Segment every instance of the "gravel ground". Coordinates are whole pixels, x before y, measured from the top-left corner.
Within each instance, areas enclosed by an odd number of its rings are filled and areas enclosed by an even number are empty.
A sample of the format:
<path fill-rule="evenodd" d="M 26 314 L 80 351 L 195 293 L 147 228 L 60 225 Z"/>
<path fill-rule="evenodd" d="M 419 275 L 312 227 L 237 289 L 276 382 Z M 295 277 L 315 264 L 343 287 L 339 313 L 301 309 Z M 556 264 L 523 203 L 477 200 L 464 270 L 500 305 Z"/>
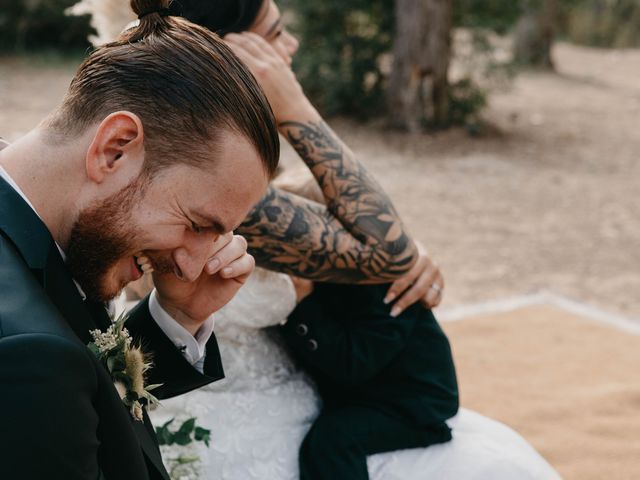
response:
<path fill-rule="evenodd" d="M 636 198 L 640 176 L 638 119 L 640 112 L 640 50 L 604 51 L 559 44 L 555 50 L 558 74 L 522 73 L 509 90 L 494 93 L 485 116 L 499 131 L 483 138 L 472 138 L 460 129 L 431 135 L 406 135 L 342 120 L 330 122 L 381 180 L 417 238 L 423 241 L 443 268 L 447 283 L 444 306 L 449 307 L 546 289 L 640 320 L 640 203 Z M 0 135 L 12 141 L 28 131 L 61 99 L 74 70 L 74 62 L 0 58 Z"/>

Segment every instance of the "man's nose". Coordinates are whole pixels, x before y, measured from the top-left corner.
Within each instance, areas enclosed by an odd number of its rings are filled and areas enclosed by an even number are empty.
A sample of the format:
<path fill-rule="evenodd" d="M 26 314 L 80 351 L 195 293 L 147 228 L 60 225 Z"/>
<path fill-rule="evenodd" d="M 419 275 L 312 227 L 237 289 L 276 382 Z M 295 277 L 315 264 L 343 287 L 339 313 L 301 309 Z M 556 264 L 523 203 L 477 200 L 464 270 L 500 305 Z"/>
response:
<path fill-rule="evenodd" d="M 176 268 L 176 275 L 184 281 L 191 282 L 197 280 L 202 273 L 208 260 L 215 254 L 216 250 L 215 243 L 221 235 L 214 233 L 202 233 L 188 232 L 183 245 L 173 251 L 173 258 Z"/>

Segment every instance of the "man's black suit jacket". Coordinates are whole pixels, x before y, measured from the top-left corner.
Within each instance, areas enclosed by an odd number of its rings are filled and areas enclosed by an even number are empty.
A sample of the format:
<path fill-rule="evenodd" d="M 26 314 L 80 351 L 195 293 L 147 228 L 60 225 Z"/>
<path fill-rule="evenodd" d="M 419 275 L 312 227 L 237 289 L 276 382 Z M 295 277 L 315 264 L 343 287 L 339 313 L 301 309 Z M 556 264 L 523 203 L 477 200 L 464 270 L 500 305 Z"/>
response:
<path fill-rule="evenodd" d="M 146 413 L 144 422 L 134 421 L 121 401 L 108 372 L 86 347 L 91 340 L 89 331 L 96 328 L 106 329 L 110 321 L 104 308 L 93 308 L 83 301 L 48 230 L 31 208 L 4 180 L 0 177 L 0 478 L 28 480 L 44 479 L 89 480 L 104 478 L 111 480 L 169 479 L 161 458 L 153 430 Z M 204 375 L 197 372 L 184 358 L 151 318 L 147 302 L 143 301 L 132 313 L 127 325 L 134 338 L 143 343 L 146 351 L 152 353 L 155 364 L 150 382 L 164 384 L 158 392 L 160 397 L 177 395 L 222 378 L 223 374 L 215 336 L 208 343 Z"/>

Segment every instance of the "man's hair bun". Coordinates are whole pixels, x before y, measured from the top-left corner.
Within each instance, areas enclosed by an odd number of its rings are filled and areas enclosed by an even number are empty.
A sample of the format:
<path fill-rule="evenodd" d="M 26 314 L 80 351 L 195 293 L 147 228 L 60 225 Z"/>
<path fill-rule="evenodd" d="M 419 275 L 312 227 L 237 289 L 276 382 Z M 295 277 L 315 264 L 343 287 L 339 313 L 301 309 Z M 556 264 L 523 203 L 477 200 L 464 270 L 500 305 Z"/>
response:
<path fill-rule="evenodd" d="M 128 42 L 136 42 L 144 39 L 152 34 L 162 30 L 162 26 L 166 24 L 165 19 L 169 12 L 169 8 L 170 0 L 130 0 L 131 7 L 138 17 L 139 21 L 138 27 L 130 30 L 124 34 Z"/>
<path fill-rule="evenodd" d="M 152 17 L 156 14 L 160 15 L 163 11 L 168 11 L 170 0 L 130 0 L 130 4 L 133 11 L 137 14 L 139 18 L 143 18 Z"/>

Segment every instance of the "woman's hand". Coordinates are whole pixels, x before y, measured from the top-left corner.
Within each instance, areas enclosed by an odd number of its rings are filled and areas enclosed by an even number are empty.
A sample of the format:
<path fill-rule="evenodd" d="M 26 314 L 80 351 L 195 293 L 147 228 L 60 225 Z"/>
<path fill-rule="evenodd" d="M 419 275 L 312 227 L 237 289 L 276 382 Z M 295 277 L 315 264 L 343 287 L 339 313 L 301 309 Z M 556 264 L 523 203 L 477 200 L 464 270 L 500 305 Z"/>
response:
<path fill-rule="evenodd" d="M 419 255 L 418 260 L 410 271 L 404 276 L 393 283 L 389 290 L 385 299 L 385 303 L 390 303 L 398 298 L 391 310 L 391 316 L 397 316 L 408 307 L 418 301 L 427 308 L 431 309 L 436 307 L 440 304 L 444 287 L 444 280 L 439 268 L 430 257 L 426 249 L 421 243 L 416 241 Z"/>
<path fill-rule="evenodd" d="M 257 34 L 250 32 L 232 33 L 225 36 L 224 40 L 233 51 L 249 69 L 256 78 L 263 89 L 271 105 L 278 124 L 285 121 L 305 119 L 306 120 L 316 120 L 320 118 L 315 109 L 306 97 L 291 68 L 269 43 Z"/>
<path fill-rule="evenodd" d="M 213 313 L 221 308 L 232 299 L 253 271 L 255 266 L 255 262 L 252 256 L 247 253 L 247 242 L 242 236 L 229 234 L 220 238 L 214 246 L 214 252 L 208 261 L 200 276 L 194 282 L 187 282 L 178 278 L 174 273 L 159 274 L 154 272 L 154 281 L 157 292 L 157 297 L 160 304 L 172 317 L 176 321 L 194 335 L 200 327 Z"/>

